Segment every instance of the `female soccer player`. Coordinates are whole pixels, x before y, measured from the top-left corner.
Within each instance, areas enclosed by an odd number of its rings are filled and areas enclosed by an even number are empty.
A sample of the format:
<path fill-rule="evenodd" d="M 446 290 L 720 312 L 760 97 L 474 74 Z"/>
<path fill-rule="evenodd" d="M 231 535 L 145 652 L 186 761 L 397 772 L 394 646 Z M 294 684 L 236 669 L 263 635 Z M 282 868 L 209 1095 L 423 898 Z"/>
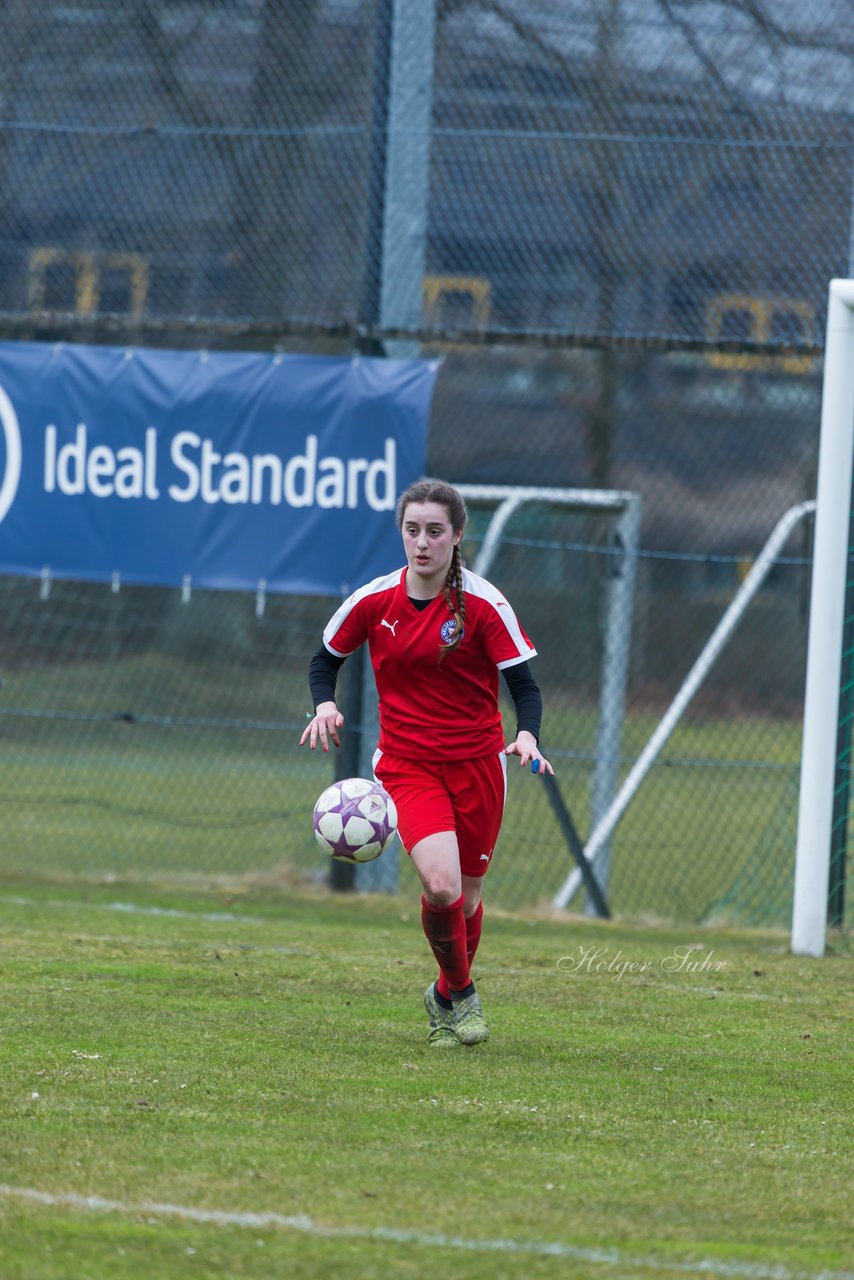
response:
<path fill-rule="evenodd" d="M 323 643 L 310 662 L 309 681 L 315 713 L 299 742 L 328 751 L 330 739 L 337 748 L 344 719 L 334 700 L 338 671 L 345 658 L 367 640 L 379 695 L 380 736 L 373 762 L 376 777 L 396 802 L 400 838 L 422 880 L 422 926 L 439 966 L 439 977 L 425 993 L 430 1045 L 448 1047 L 483 1042 L 489 1034 L 481 1003 L 471 978 L 471 966 L 481 937 L 483 878 L 490 865 L 501 824 L 506 792 L 506 756 L 514 756 L 539 777 L 554 771 L 537 747 L 543 702 L 527 663 L 537 654 L 506 599 L 493 585 L 463 567 L 459 546 L 468 516 L 460 492 L 441 480 L 426 479 L 413 484 L 397 501 L 396 518 L 403 540 L 407 566 L 362 586 L 341 605 L 324 630 Z M 506 748 L 498 699 L 499 669 L 515 701 L 517 736 Z"/>

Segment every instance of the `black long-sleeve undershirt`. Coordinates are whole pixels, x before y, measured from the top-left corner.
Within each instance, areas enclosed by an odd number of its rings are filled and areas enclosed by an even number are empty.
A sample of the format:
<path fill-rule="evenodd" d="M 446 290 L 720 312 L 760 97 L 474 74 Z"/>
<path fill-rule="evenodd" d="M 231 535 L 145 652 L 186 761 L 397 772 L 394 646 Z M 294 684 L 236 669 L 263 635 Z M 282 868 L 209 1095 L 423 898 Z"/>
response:
<path fill-rule="evenodd" d="M 517 732 L 530 731 L 539 743 L 542 713 L 542 699 L 539 687 L 530 672 L 528 662 L 524 661 L 501 670 L 514 705 L 517 723 Z M 335 700 L 338 673 L 346 658 L 333 655 L 322 643 L 311 659 L 309 670 L 309 685 L 314 707 L 323 702 Z"/>
<path fill-rule="evenodd" d="M 338 673 L 346 658 L 335 656 L 322 644 L 315 653 L 310 661 L 308 676 L 311 695 L 315 709 L 322 702 L 335 700 Z"/>

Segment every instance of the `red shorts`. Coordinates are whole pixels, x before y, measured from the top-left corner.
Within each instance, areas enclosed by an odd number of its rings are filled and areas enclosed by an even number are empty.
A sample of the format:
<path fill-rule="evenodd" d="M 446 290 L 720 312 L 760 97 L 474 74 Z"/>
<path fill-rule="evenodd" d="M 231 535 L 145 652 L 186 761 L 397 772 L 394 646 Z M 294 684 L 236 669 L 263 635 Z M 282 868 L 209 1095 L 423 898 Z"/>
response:
<path fill-rule="evenodd" d="M 420 840 L 440 832 L 455 831 L 459 848 L 461 873 L 479 878 L 488 870 L 501 826 L 506 795 L 506 758 L 503 752 L 481 758 L 447 762 L 421 762 L 404 760 L 377 750 L 373 762 L 375 775 L 394 800 L 398 811 L 398 831 L 405 850 L 410 851 Z"/>

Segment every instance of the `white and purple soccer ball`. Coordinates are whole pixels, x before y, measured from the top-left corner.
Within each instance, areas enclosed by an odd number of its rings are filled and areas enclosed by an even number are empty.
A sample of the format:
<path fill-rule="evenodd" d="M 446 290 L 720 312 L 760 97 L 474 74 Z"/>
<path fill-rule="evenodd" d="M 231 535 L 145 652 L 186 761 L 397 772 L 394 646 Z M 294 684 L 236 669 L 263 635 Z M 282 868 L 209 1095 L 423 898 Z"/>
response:
<path fill-rule="evenodd" d="M 391 842 L 397 830 L 397 811 L 393 800 L 378 782 L 360 778 L 351 778 L 335 782 L 325 789 L 315 804 L 313 818 L 315 836 L 322 848 L 336 860 L 351 863 L 363 863 L 373 860 L 383 852 Z"/>

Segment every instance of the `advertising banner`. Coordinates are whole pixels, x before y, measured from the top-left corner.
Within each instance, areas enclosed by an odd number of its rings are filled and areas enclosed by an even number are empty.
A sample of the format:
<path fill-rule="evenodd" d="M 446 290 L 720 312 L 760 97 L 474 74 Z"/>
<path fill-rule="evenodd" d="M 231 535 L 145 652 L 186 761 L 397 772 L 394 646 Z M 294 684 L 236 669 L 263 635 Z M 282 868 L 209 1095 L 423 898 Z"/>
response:
<path fill-rule="evenodd" d="M 397 494 L 424 471 L 429 410 L 438 364 L 428 361 L 168 351 L 0 342 L 0 573 L 65 578 L 228 589 L 340 595 L 401 563 L 402 552 L 393 514 Z"/>

